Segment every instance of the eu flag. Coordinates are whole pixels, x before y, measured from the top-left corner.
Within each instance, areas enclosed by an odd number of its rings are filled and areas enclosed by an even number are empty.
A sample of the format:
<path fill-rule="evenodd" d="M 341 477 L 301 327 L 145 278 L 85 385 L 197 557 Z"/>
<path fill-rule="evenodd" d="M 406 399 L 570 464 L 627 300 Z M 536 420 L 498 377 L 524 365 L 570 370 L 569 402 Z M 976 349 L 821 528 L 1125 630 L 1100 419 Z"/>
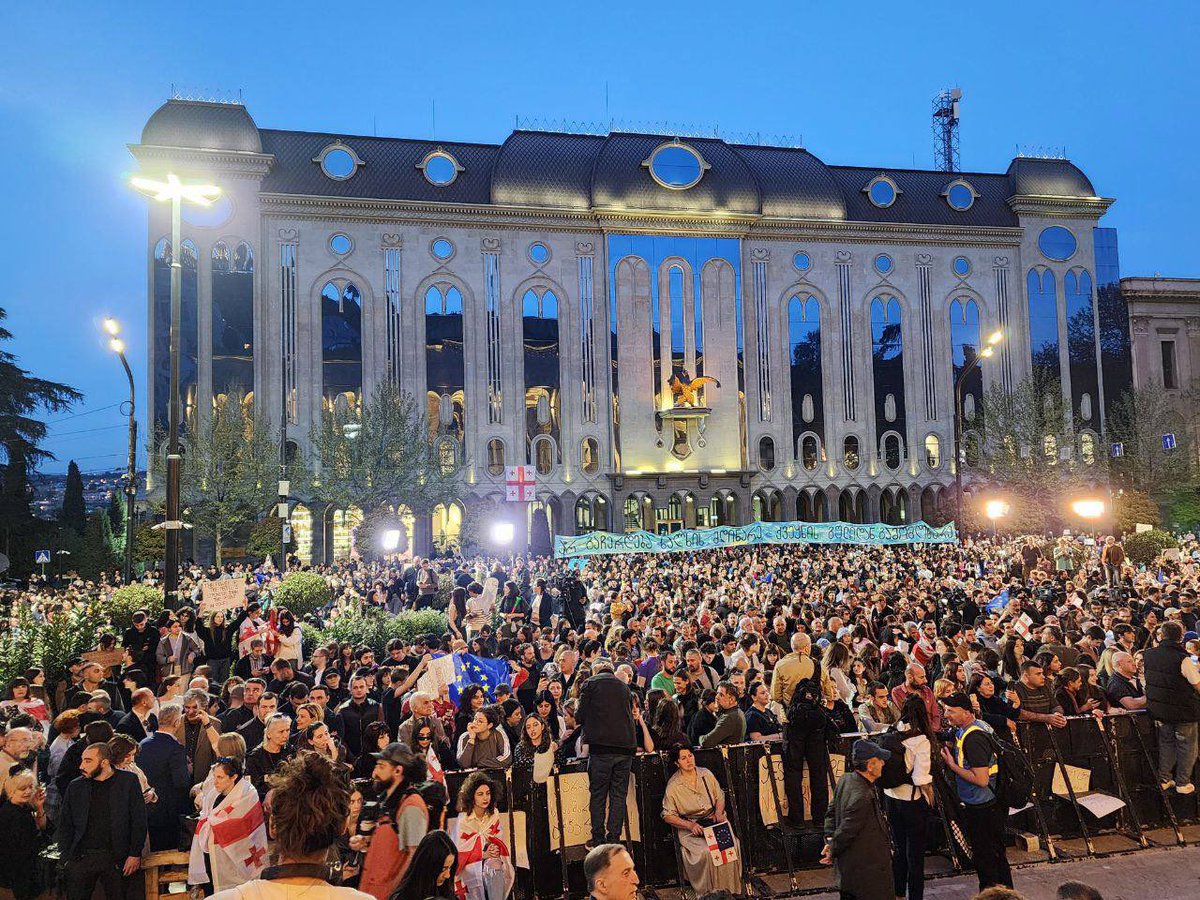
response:
<path fill-rule="evenodd" d="M 491 700 L 495 700 L 494 690 L 500 683 L 510 683 L 511 675 L 507 663 L 503 660 L 489 659 L 466 653 L 454 653 L 454 680 L 449 686 L 450 698 L 457 704 L 461 690 L 469 684 L 478 684 L 482 686 Z"/>
<path fill-rule="evenodd" d="M 1002 612 L 1009 602 L 1009 591 L 1007 588 L 986 604 L 986 610 L 990 613 L 998 613 Z"/>

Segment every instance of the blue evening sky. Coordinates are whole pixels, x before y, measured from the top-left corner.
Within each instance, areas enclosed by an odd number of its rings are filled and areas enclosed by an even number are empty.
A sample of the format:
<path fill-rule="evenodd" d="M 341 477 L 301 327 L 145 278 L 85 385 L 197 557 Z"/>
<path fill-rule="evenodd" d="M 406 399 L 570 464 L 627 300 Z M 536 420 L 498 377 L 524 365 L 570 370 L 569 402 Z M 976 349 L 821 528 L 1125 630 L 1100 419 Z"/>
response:
<path fill-rule="evenodd" d="M 1104 195 L 1118 200 L 1103 223 L 1119 228 L 1122 274 L 1200 275 L 1194 204 L 1200 193 L 1198 83 L 1200 28 L 1193 4 L 1089 2 L 986 3 L 640 2 L 373 2 L 75 2 L 5 3 L 0 19 L 6 50 L 0 58 L 0 243 L 8 287 L 0 299 L 17 339 L 8 346 L 36 374 L 72 383 L 87 394 L 73 418 L 55 421 L 48 446 L 59 458 L 44 469 L 59 471 L 74 457 L 86 471 L 121 466 L 125 437 L 117 403 L 125 397 L 124 375 L 97 333 L 105 313 L 125 321 L 131 359 L 143 398 L 146 367 L 145 207 L 121 181 L 134 165 L 125 147 L 175 87 L 208 94 L 240 91 L 259 126 L 417 137 L 434 135 L 445 139 L 501 142 L 518 116 L 602 123 L 607 107 L 617 126 L 718 127 L 726 134 L 792 135 L 827 163 L 931 167 L 930 101 L 940 87 L 963 86 L 962 163 L 965 170 L 1003 171 L 1019 146 L 1064 148 Z"/>

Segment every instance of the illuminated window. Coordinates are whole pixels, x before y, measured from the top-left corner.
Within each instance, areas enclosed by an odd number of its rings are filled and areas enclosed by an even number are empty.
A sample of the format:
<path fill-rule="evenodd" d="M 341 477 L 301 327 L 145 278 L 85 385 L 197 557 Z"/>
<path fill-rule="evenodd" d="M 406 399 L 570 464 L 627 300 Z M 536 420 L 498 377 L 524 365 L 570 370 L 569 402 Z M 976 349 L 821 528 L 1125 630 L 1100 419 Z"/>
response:
<path fill-rule="evenodd" d="M 354 532 L 363 521 L 363 512 L 357 507 L 353 506 L 344 510 L 333 510 L 333 555 L 335 560 L 346 559 L 355 554 L 354 539 Z"/>
<path fill-rule="evenodd" d="M 503 440 L 493 439 L 488 442 L 487 449 L 487 470 L 490 475 L 497 476 L 503 474 L 505 467 L 505 452 Z"/>
<path fill-rule="evenodd" d="M 598 472 L 600 464 L 599 459 L 599 449 L 598 442 L 595 438 L 589 437 L 583 440 L 581 447 L 581 465 L 583 472 L 590 475 Z"/>
<path fill-rule="evenodd" d="M 941 459 L 940 454 L 940 439 L 935 435 L 929 434 L 925 440 L 926 465 L 930 470 L 940 468 Z"/>
<path fill-rule="evenodd" d="M 845 468 L 850 471 L 854 471 L 858 468 L 860 459 L 859 452 L 859 441 L 857 437 L 852 435 L 847 437 L 844 442 L 844 449 L 843 460 Z"/>

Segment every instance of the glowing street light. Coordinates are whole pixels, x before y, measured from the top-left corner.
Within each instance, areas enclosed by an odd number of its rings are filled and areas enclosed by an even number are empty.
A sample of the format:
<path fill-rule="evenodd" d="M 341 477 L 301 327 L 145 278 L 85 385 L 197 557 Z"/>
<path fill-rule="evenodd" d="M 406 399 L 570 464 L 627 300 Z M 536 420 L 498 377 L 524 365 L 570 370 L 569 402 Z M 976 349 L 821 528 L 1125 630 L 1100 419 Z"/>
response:
<path fill-rule="evenodd" d="M 971 357 L 966 363 L 955 381 L 954 388 L 954 447 L 956 506 L 956 526 L 961 537 L 962 531 L 962 458 L 961 451 L 962 429 L 962 388 L 967 377 L 980 365 L 982 360 L 990 358 L 995 354 L 995 348 L 1005 339 L 1002 331 L 996 330 L 987 337 L 985 346 Z M 995 520 L 993 519 L 994 530 L 995 532 Z"/>
<path fill-rule="evenodd" d="M 997 533 L 997 520 L 1008 515 L 1010 508 L 1009 504 L 1005 501 L 1001 500 L 987 500 L 984 506 L 985 515 L 991 520 L 993 527 L 993 538 Z"/>
<path fill-rule="evenodd" d="M 381 545 L 384 551 L 390 553 L 395 552 L 399 546 L 401 533 L 399 529 L 389 529 L 382 532 Z"/>
<path fill-rule="evenodd" d="M 128 435 L 128 455 L 125 490 L 126 498 L 125 527 L 125 550 L 123 575 L 126 585 L 131 582 L 133 567 L 133 544 L 135 503 L 137 490 L 136 477 L 136 457 L 137 425 L 135 413 L 135 384 L 131 369 L 125 355 L 126 344 L 119 336 L 121 330 L 120 323 L 112 317 L 103 319 L 102 328 L 110 337 L 108 347 L 120 360 L 127 376 L 129 387 Z"/>
<path fill-rule="evenodd" d="M 1105 500 L 1088 498 L 1074 501 L 1071 508 L 1078 517 L 1088 520 L 1094 520 L 1099 518 L 1104 515 L 1106 508 Z"/>
<path fill-rule="evenodd" d="M 513 542 L 515 534 L 514 525 L 510 522 L 497 522 L 492 526 L 491 534 L 493 541 L 497 544 L 503 546 L 508 546 Z"/>
<path fill-rule="evenodd" d="M 164 181 L 137 175 L 130 179 L 130 186 L 157 202 L 169 202 L 171 206 L 171 253 L 169 357 L 170 367 L 168 416 L 168 448 L 166 480 L 166 521 L 169 525 L 165 551 L 165 599 L 171 609 L 177 604 L 180 560 L 179 524 L 181 520 L 180 499 L 181 450 L 179 437 L 180 423 L 180 361 L 182 265 L 181 256 L 181 205 L 186 202 L 203 207 L 211 206 L 223 193 L 218 186 L 205 184 L 185 184 L 176 175 L 168 173 Z"/>

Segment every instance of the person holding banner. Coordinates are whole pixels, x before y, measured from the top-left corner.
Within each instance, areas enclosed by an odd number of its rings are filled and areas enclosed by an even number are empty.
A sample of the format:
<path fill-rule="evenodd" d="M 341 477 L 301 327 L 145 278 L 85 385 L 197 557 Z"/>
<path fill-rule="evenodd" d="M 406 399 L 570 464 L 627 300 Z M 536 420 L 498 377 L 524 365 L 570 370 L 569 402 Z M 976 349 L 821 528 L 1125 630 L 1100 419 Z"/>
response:
<path fill-rule="evenodd" d="M 733 894 L 742 893 L 742 869 L 738 842 L 725 813 L 725 795 L 712 772 L 697 765 L 693 751 L 689 748 L 676 748 L 669 753 L 676 770 L 667 783 L 661 810 L 662 820 L 672 826 L 679 844 L 684 874 L 698 895 L 713 891 L 726 890 Z"/>

